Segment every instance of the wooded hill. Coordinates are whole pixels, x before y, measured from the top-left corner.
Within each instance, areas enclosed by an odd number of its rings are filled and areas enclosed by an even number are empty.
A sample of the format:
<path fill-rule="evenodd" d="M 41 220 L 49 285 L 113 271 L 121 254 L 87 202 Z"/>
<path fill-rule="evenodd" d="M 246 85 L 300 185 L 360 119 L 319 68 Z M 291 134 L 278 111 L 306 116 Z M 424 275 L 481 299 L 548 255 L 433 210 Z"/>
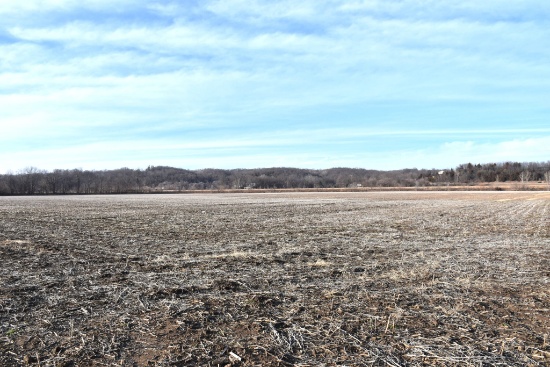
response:
<path fill-rule="evenodd" d="M 369 187 L 416 187 L 466 185 L 493 182 L 547 182 L 550 186 L 550 161 L 539 163 L 534 162 L 528 163 L 511 162 L 480 164 L 463 164 L 453 169 L 407 169 L 388 171 L 372 170 L 356 168 L 334 168 L 321 170 L 290 168 L 233 169 L 229 170 L 213 169 L 189 170 L 164 166 L 149 166 L 146 170 L 124 168 L 112 170 L 103 170 L 59 169 L 48 171 L 30 167 L 15 173 L 0 175 L 0 195 L 73 194 L 108 194 L 195 190 L 262 189 L 346 188 Z"/>

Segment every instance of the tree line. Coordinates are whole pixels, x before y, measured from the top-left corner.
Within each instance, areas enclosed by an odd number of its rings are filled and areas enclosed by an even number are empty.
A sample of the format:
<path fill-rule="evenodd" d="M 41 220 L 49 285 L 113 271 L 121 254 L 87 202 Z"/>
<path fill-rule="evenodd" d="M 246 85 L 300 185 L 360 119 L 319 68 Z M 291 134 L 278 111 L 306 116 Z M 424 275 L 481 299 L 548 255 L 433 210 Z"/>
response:
<path fill-rule="evenodd" d="M 243 169 L 210 169 L 192 170 L 163 166 L 150 166 L 144 170 L 125 168 L 110 170 L 57 169 L 50 171 L 29 167 L 17 172 L 0 175 L 0 195 L 77 194 L 112 194 L 194 190 L 263 189 L 336 188 L 377 187 L 420 187 L 444 185 L 465 185 L 490 182 L 514 182 L 544 181 L 550 185 L 550 161 L 525 163 L 513 162 L 478 164 L 465 163 L 453 169 L 405 169 L 388 171 L 353 168 L 335 168 L 320 170 L 279 167 L 275 168 Z"/>

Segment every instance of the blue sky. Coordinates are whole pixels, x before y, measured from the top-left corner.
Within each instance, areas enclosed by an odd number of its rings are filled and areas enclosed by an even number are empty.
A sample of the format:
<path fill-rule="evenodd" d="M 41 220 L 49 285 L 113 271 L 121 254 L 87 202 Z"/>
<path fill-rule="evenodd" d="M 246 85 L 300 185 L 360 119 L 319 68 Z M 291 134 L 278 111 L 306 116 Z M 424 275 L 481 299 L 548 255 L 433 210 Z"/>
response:
<path fill-rule="evenodd" d="M 0 8 L 0 173 L 32 166 L 49 170 L 56 168 L 106 169 L 123 167 L 144 168 L 150 165 L 167 165 L 191 169 L 210 168 L 245 168 L 287 166 L 308 168 L 359 167 L 376 169 L 425 168 L 451 168 L 466 162 L 550 161 L 550 2 L 535 0 L 486 1 L 396 0 L 314 0 L 290 1 L 210 0 L 150 1 L 110 0 L 2 0 Z"/>

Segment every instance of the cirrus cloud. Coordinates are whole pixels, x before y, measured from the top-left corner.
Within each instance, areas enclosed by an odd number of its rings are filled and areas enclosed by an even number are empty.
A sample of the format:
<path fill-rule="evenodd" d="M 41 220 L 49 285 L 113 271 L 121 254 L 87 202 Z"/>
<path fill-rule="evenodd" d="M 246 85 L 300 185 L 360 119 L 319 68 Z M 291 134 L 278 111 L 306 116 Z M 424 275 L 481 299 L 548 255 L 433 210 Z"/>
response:
<path fill-rule="evenodd" d="M 436 1 L 305 1 L 298 3 L 285 0 L 269 2 L 236 0 L 174 2 L 38 0 L 20 1 L 7 0 L 0 4 L 0 16 L 4 21 L 0 31 L 0 128 L 0 172 L 30 165 L 48 167 L 84 166 L 91 168 L 146 165 L 148 158 L 160 164 L 181 162 L 178 166 L 199 168 L 203 164 L 216 167 L 268 166 L 286 162 L 296 166 L 326 167 L 332 165 L 374 168 L 449 167 L 466 161 L 525 160 L 548 160 L 548 151 L 543 148 L 550 134 L 546 126 L 550 108 L 550 51 L 543 46 L 550 36 L 546 20 L 550 14 L 550 5 L 534 1 L 440 3 Z"/>

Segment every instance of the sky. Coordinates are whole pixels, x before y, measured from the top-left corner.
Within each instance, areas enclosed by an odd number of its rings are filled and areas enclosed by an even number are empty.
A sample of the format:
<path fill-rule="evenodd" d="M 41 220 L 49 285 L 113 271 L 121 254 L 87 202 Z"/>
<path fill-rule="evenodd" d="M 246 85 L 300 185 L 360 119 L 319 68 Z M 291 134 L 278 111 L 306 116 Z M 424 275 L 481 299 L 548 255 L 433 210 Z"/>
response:
<path fill-rule="evenodd" d="M 0 11 L 0 173 L 15 172 L 31 166 L 46 170 L 79 168 L 94 170 L 161 165 L 190 169 L 284 167 L 314 168 L 349 167 L 387 170 L 406 168 L 453 168 L 462 163 L 550 161 L 550 2 L 537 0 L 303 0 L 299 1 L 211 0 L 152 1 L 126 0 L 1 0 Z"/>

